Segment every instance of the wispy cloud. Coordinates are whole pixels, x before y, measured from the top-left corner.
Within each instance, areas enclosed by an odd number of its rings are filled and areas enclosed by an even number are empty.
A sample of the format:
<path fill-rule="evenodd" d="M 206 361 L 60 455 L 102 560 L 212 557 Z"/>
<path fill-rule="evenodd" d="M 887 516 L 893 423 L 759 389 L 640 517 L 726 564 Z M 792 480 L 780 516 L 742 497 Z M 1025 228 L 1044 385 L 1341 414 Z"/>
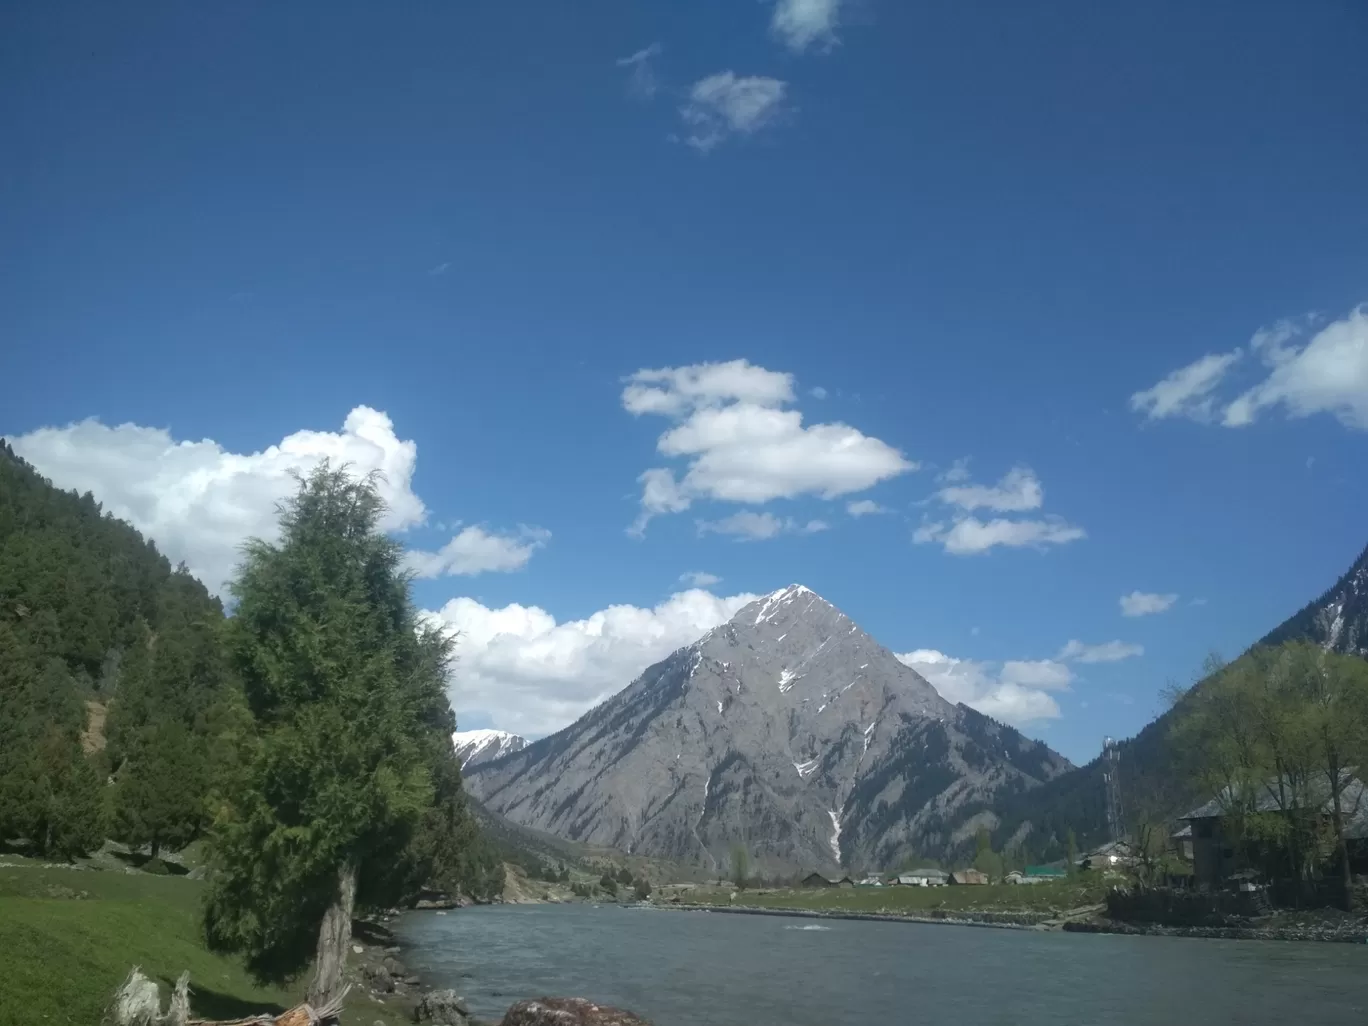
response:
<path fill-rule="evenodd" d="M 659 89 L 659 81 L 652 61 L 662 53 L 663 48 L 660 43 L 655 42 L 629 56 L 616 61 L 617 66 L 629 69 L 628 86 L 629 95 L 640 100 L 650 100 Z"/>
<path fill-rule="evenodd" d="M 708 572 L 695 571 L 681 574 L 678 581 L 697 588 L 707 588 L 722 582 L 723 578 Z"/>
<path fill-rule="evenodd" d="M 733 536 L 737 541 L 752 541 L 765 540 L 784 534 L 812 534 L 827 530 L 829 526 L 826 522 L 817 519 L 801 522 L 789 517 L 781 518 L 769 512 L 761 513 L 742 511 L 716 521 L 697 521 L 697 528 L 700 535 L 711 533 Z"/>
<path fill-rule="evenodd" d="M 1044 502 L 1043 486 L 1031 469 L 1014 467 L 994 485 L 975 484 L 970 480 L 966 461 L 959 460 L 940 476 L 943 486 L 933 498 L 946 506 L 949 519 L 940 520 L 929 517 L 913 532 L 913 543 L 938 542 L 949 555 L 969 555 L 985 553 L 997 547 L 1017 548 L 1026 547 L 1043 548 L 1086 538 L 1085 530 L 1052 513 L 1024 519 L 1000 516 L 985 520 L 971 514 L 974 510 L 987 509 L 997 513 L 1018 513 L 1039 510 Z"/>
<path fill-rule="evenodd" d="M 1137 590 L 1120 597 L 1119 602 L 1122 614 L 1127 617 L 1138 617 L 1162 613 L 1172 607 L 1179 597 L 1176 593 L 1161 594 L 1155 593 L 1145 593 Z"/>
<path fill-rule="evenodd" d="M 429 269 L 428 275 L 433 276 L 440 276 L 446 273 L 450 267 L 450 262 L 444 261 Z"/>
<path fill-rule="evenodd" d="M 1248 426 L 1269 411 L 1280 409 L 1290 418 L 1329 413 L 1347 427 L 1368 431 L 1368 305 L 1360 305 L 1338 320 L 1326 324 L 1316 314 L 1282 320 L 1255 333 L 1247 348 L 1209 354 L 1171 373 L 1150 388 L 1132 394 L 1130 407 L 1150 419 L 1183 418 L 1235 428 Z M 1263 365 L 1263 379 L 1228 401 L 1218 394 L 1219 387 L 1248 354 Z"/>
<path fill-rule="evenodd" d="M 857 518 L 862 516 L 884 514 L 892 511 L 872 500 L 865 499 L 852 501 L 847 504 L 847 514 Z"/>
<path fill-rule="evenodd" d="M 1060 661 L 1070 661 L 1089 664 L 1116 662 L 1143 655 L 1143 646 L 1115 640 L 1098 644 L 1089 645 L 1077 640 L 1069 640 L 1055 658 Z"/>
<path fill-rule="evenodd" d="M 801 53 L 812 47 L 826 52 L 839 42 L 835 33 L 843 0 L 777 0 L 771 20 L 770 28 L 773 35 L 794 53 Z"/>
<path fill-rule="evenodd" d="M 759 76 L 741 77 L 729 70 L 705 77 L 694 84 L 679 112 L 686 127 L 683 142 L 700 152 L 708 153 L 731 136 L 750 136 L 776 121 L 784 110 L 788 86 L 786 82 L 774 78 Z"/>

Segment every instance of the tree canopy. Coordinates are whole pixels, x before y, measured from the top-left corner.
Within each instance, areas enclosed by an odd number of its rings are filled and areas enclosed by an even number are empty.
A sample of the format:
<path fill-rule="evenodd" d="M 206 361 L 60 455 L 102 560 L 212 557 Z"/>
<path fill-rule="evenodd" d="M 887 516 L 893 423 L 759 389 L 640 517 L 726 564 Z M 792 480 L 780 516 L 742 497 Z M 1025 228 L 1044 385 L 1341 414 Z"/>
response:
<path fill-rule="evenodd" d="M 242 768 L 217 810 L 211 841 L 216 871 L 206 909 L 207 937 L 219 949 L 241 952 L 258 977 L 277 980 L 296 975 L 317 954 L 314 998 L 327 997 L 336 983 L 328 977 L 350 930 L 351 904 L 390 905 L 418 883 L 468 873 L 475 831 L 464 808 L 450 737 L 455 725 L 444 690 L 453 641 L 441 631 L 420 621 L 411 599 L 400 546 L 378 529 L 384 508 L 373 478 L 358 479 L 325 463 L 300 482 L 299 491 L 280 510 L 280 542 L 252 541 L 232 590 L 238 604 L 227 628 L 228 655 L 241 684 L 254 729 Z"/>

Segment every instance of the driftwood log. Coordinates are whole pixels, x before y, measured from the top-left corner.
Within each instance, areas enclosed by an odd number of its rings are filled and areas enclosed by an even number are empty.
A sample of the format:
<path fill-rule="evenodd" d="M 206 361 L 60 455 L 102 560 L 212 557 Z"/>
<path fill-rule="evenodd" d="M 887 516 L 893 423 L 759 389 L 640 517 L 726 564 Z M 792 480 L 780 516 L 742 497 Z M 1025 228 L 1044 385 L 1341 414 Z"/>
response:
<path fill-rule="evenodd" d="M 160 993 L 157 983 L 142 973 L 140 967 L 134 967 L 125 982 L 118 990 L 109 1011 L 109 1017 L 114 1026 L 337 1026 L 338 1021 L 349 986 L 343 987 L 337 997 L 317 1009 L 307 1002 L 277 1015 L 267 1013 L 229 1020 L 207 1020 L 190 1016 L 189 995 L 189 972 L 182 973 L 175 986 L 167 1010 L 162 1012 Z"/>

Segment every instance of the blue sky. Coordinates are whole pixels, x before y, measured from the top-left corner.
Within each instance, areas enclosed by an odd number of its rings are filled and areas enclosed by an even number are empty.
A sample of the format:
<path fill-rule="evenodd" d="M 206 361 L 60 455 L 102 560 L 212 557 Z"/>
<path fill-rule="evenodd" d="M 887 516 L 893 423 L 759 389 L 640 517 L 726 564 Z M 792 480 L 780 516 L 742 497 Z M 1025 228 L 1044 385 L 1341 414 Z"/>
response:
<path fill-rule="evenodd" d="M 1016 720 L 1078 760 L 1152 717 L 1165 682 L 1190 680 L 1208 649 L 1233 654 L 1328 586 L 1368 542 L 1365 431 L 1368 425 L 1368 103 L 1367 12 L 1355 3 L 956 5 L 873 0 L 606 2 L 364 5 L 10 4 L 0 23 L 0 382 L 0 430 L 58 483 L 90 489 L 208 577 L 222 576 L 244 534 L 265 530 L 287 468 L 326 453 L 385 468 L 423 603 L 467 632 L 452 696 L 464 725 L 552 730 L 750 595 L 799 581 L 823 594 L 951 693 Z M 644 472 L 656 468 L 675 484 L 638 538 Z M 1176 596 L 1163 612 L 1124 616 L 1122 595 Z M 680 577 L 692 571 L 722 578 L 693 592 Z M 855 500 L 887 511 L 852 517 Z M 775 533 L 743 541 L 726 528 Z"/>

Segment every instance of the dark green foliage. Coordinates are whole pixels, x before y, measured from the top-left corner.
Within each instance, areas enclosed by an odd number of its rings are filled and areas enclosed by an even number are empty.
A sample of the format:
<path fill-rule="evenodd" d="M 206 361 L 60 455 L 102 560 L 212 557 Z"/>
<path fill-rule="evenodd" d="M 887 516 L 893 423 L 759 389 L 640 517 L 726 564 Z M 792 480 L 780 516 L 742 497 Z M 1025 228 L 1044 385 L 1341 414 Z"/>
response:
<path fill-rule="evenodd" d="M 618 882 L 614 875 L 606 871 L 599 881 L 599 886 L 608 894 L 615 897 L 618 889 Z"/>
<path fill-rule="evenodd" d="M 69 858 L 98 847 L 103 838 L 100 779 L 81 748 L 80 735 L 85 713 L 76 684 L 60 658 L 49 657 L 39 671 L 35 667 L 42 657 L 35 649 L 38 637 L 0 621 L 0 770 L 0 837 L 26 837 L 39 853 Z"/>
<path fill-rule="evenodd" d="M 241 767 L 217 812 L 211 843 L 216 872 L 206 906 L 206 929 L 213 948 L 244 953 L 249 968 L 261 979 L 282 980 L 302 971 L 310 960 L 324 913 L 337 897 L 339 872 L 355 871 L 359 906 L 390 906 L 425 880 L 489 889 L 502 869 L 479 857 L 449 738 L 455 724 L 443 688 L 452 644 L 446 636 L 417 622 L 399 545 L 377 530 L 383 507 L 372 479 L 356 480 L 324 463 L 281 510 L 281 543 L 251 542 L 234 593 L 239 602 L 227 633 L 229 652 L 256 729 Z"/>
<path fill-rule="evenodd" d="M 163 718 L 143 728 L 116 784 L 113 802 L 114 836 L 136 847 L 149 846 L 153 860 L 159 856 L 162 846 L 178 849 L 197 837 L 203 825 L 209 763 L 189 729 L 172 718 Z"/>
<path fill-rule="evenodd" d="M 193 671 L 214 649 L 222 608 L 184 568 L 176 569 L 130 526 L 104 513 L 92 497 L 57 490 L 0 441 L 0 711 L 0 838 L 27 837 L 41 852 L 69 856 L 97 847 L 103 841 L 104 775 L 133 769 L 127 758 L 134 738 L 162 716 L 173 715 L 194 730 L 226 682 Z M 108 706 L 115 742 L 94 766 L 82 749 L 81 735 L 87 720 L 87 701 Z M 146 766 L 139 772 L 145 785 L 156 773 Z M 149 653 L 157 640 L 155 667 Z"/>
<path fill-rule="evenodd" d="M 650 897 L 651 891 L 651 885 L 644 877 L 635 881 L 634 885 L 634 892 L 635 896 L 638 901 L 645 901 Z"/>
<path fill-rule="evenodd" d="M 1064 857 L 1067 832 L 1072 829 L 1085 849 L 1108 839 L 1101 758 L 1000 804 L 996 809 L 1000 821 L 995 835 L 1004 841 L 1028 825 L 1030 830 L 1023 849 L 1039 862 Z M 1211 798 L 1211 793 L 1198 778 L 1193 753 L 1175 741 L 1173 731 L 1186 709 L 1181 701 L 1131 738 L 1120 742 L 1120 787 L 1122 810 L 1149 809 L 1154 819 L 1168 820 Z M 1277 647 L 1288 641 L 1304 640 L 1341 652 L 1352 650 L 1368 637 L 1368 590 L 1361 585 L 1368 576 L 1368 552 L 1367 548 L 1333 587 L 1260 639 L 1258 647 Z M 1215 679 L 1221 667 L 1210 659 L 1189 694 L 1197 693 Z M 1332 634 L 1334 619 L 1322 615 L 1331 604 L 1339 605 L 1339 624 Z"/>

